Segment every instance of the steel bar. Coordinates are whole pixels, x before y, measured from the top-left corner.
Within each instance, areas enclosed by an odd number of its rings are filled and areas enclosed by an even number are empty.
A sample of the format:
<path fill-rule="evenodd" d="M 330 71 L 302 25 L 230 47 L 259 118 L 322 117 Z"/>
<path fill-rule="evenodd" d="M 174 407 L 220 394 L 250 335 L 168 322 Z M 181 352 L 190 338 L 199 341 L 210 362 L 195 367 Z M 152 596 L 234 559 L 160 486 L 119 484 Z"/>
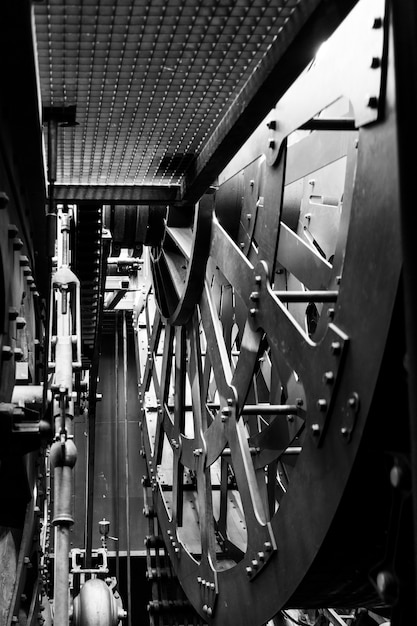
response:
<path fill-rule="evenodd" d="M 293 303 L 327 302 L 336 302 L 338 295 L 338 291 L 324 291 L 274 291 L 275 296 L 279 298 L 282 302 Z"/>
<path fill-rule="evenodd" d="M 144 186 L 134 185 L 65 185 L 59 184 L 54 186 L 54 196 L 56 201 L 61 202 L 98 202 L 107 204 L 136 205 L 146 204 L 145 205 L 173 203 L 179 200 L 180 186 L 154 186 L 148 185 Z"/>
<path fill-rule="evenodd" d="M 114 430 L 115 452 L 115 482 L 116 492 L 119 493 L 119 412 L 120 408 L 119 397 L 119 341 L 118 318 L 118 311 L 116 314 L 114 325 L 114 341 L 114 376 L 115 385 L 114 389 L 115 405 Z M 116 579 L 120 581 L 120 565 L 119 542 L 116 542 Z M 115 519 L 116 537 L 120 538 L 120 528 L 119 507 L 115 506 Z"/>
<path fill-rule="evenodd" d="M 123 311 L 123 316 L 122 320 L 123 324 L 123 379 L 124 401 L 124 419 L 125 435 L 124 439 L 125 449 L 125 470 L 126 474 L 125 479 L 126 518 L 126 560 L 127 574 L 128 604 L 128 609 L 127 622 L 128 626 L 132 626 L 132 611 L 131 592 L 132 588 L 131 581 L 130 540 L 130 503 L 129 499 L 130 495 L 129 484 L 129 465 L 128 410 L 127 371 L 128 373 L 127 361 L 128 357 L 127 348 L 127 330 L 126 311 Z"/>
<path fill-rule="evenodd" d="M 335 131 L 348 131 L 356 129 L 355 124 L 355 120 L 352 118 L 326 118 L 313 118 L 304 124 L 300 126 L 300 130 L 312 130 Z"/>
<path fill-rule="evenodd" d="M 295 405 L 281 405 L 259 404 L 254 405 L 245 405 L 242 409 L 242 415 L 256 415 L 260 414 L 269 415 L 296 415 L 298 412 L 298 407 Z"/>

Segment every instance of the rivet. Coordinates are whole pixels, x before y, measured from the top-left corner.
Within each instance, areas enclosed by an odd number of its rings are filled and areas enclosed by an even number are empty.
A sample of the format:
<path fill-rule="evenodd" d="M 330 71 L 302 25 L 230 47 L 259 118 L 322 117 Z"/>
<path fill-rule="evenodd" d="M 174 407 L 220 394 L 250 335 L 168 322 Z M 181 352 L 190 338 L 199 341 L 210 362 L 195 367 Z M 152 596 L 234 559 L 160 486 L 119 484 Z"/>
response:
<path fill-rule="evenodd" d="M 377 109 L 376 108 L 378 107 L 378 97 L 376 96 L 369 96 L 366 103 L 369 108 Z"/>
<path fill-rule="evenodd" d="M 344 427 L 343 426 L 340 430 L 341 435 L 345 438 L 348 438 L 350 434 L 348 428 Z"/>
<path fill-rule="evenodd" d="M 372 28 L 377 29 L 381 28 L 382 27 L 383 21 L 381 17 L 375 17 L 373 21 Z"/>
<path fill-rule="evenodd" d="M 334 374 L 332 371 L 328 371 L 324 373 L 323 378 L 323 382 L 326 384 L 332 384 L 334 381 Z"/>
<path fill-rule="evenodd" d="M 23 351 L 21 348 L 15 348 L 14 351 L 14 356 L 16 361 L 20 361 L 22 360 L 24 356 Z"/>
<path fill-rule="evenodd" d="M 2 359 L 5 360 L 10 360 L 13 354 L 13 350 L 12 350 L 11 346 L 3 346 L 2 349 Z"/>
<path fill-rule="evenodd" d="M 339 355 L 341 351 L 341 346 L 340 342 L 336 341 L 334 341 L 333 343 L 332 341 L 330 348 L 333 355 Z"/>
<path fill-rule="evenodd" d="M 267 127 L 271 130 L 276 130 L 277 126 L 277 124 L 276 120 L 271 120 L 267 123 Z"/>
<path fill-rule="evenodd" d="M 390 480 L 392 487 L 398 489 L 402 489 L 405 491 L 409 491 L 411 488 L 411 484 L 410 473 L 407 466 L 401 465 L 397 459 L 390 472 Z"/>
<path fill-rule="evenodd" d="M 6 208 L 9 202 L 9 198 L 5 192 L 4 191 L 0 191 L 0 210 L 2 210 Z"/>
<path fill-rule="evenodd" d="M 397 597 L 398 591 L 398 584 L 393 574 L 390 571 L 384 570 L 379 572 L 377 576 L 376 581 L 377 588 L 379 593 L 383 599 L 392 601 Z"/>
<path fill-rule="evenodd" d="M 13 224 L 9 224 L 8 229 L 8 235 L 10 239 L 12 239 L 16 237 L 18 232 L 18 230 L 17 226 Z"/>
<path fill-rule="evenodd" d="M 211 607 L 207 607 L 207 615 L 210 617 L 212 614 L 212 609 Z"/>
<path fill-rule="evenodd" d="M 371 67 L 372 69 L 376 69 L 380 67 L 381 63 L 381 59 L 379 57 L 373 56 L 371 62 Z"/>
<path fill-rule="evenodd" d="M 320 411 L 325 411 L 327 408 L 327 403 L 326 399 L 320 398 L 317 402 L 317 406 Z"/>
<path fill-rule="evenodd" d="M 257 291 L 252 291 L 250 295 L 250 300 L 254 301 L 255 302 L 259 300 L 259 292 Z"/>
<path fill-rule="evenodd" d="M 318 436 L 320 433 L 320 428 L 319 424 L 315 423 L 311 425 L 311 431 L 314 436 Z"/>
<path fill-rule="evenodd" d="M 255 278 L 255 282 L 257 285 L 261 284 L 262 280 L 262 277 L 260 275 L 256 275 Z"/>
<path fill-rule="evenodd" d="M 17 319 L 18 315 L 18 310 L 14 307 L 9 307 L 9 321 L 14 321 Z"/>
<path fill-rule="evenodd" d="M 271 139 L 269 139 L 268 145 L 269 149 L 274 150 L 275 148 L 276 143 L 275 140 Z"/>
<path fill-rule="evenodd" d="M 248 566 L 245 569 L 247 576 L 251 576 L 253 572 L 252 567 Z"/>
<path fill-rule="evenodd" d="M 257 311 L 257 309 L 255 308 L 251 308 L 249 312 L 252 317 L 254 317 L 256 315 Z"/>

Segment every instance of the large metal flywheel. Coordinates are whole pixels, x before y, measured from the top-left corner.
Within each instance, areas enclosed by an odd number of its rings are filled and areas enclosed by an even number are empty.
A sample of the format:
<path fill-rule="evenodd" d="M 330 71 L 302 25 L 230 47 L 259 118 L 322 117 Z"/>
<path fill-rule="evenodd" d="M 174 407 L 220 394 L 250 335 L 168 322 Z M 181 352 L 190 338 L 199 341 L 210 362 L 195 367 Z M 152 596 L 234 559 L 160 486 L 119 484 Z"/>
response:
<path fill-rule="evenodd" d="M 317 57 L 281 99 L 263 125 L 220 176 L 219 186 L 192 210 L 168 209 L 163 237 L 151 253 L 153 285 L 137 324 L 137 344 L 141 372 L 142 430 L 154 507 L 174 568 L 189 600 L 209 624 L 251 626 L 265 623 L 283 607 L 382 606 L 386 603 L 378 574 L 396 564 L 387 562 L 390 548 L 387 530 L 392 506 L 392 486 L 388 476 L 394 460 L 385 451 L 402 447 L 401 406 L 394 416 L 386 409 L 384 385 L 401 385 L 403 345 L 391 335 L 401 268 L 397 188 L 394 85 L 387 41 L 389 26 L 381 0 L 359 3 Z M 397 419 L 396 439 L 389 448 L 389 421 Z"/>

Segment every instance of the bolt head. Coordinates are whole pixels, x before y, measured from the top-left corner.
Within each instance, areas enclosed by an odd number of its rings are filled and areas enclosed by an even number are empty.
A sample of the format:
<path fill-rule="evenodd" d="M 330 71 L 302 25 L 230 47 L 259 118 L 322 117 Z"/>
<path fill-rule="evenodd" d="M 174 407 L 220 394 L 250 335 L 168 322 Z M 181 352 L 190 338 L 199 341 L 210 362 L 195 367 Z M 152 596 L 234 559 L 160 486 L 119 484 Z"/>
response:
<path fill-rule="evenodd" d="M 350 432 L 348 428 L 346 427 L 342 427 L 340 430 L 342 437 L 347 438 L 345 439 L 349 438 L 350 434 Z"/>
<path fill-rule="evenodd" d="M 334 374 L 332 371 L 328 371 L 324 373 L 323 378 L 323 382 L 326 384 L 332 384 L 334 381 Z"/>
<path fill-rule="evenodd" d="M 378 103 L 379 101 L 377 96 L 369 96 L 367 100 L 367 106 L 370 108 L 375 109 L 378 107 Z"/>
<path fill-rule="evenodd" d="M 331 349 L 331 353 L 336 356 L 341 354 L 341 346 L 340 342 L 336 341 L 335 341 L 333 342 L 332 342 L 330 347 Z"/>
<path fill-rule="evenodd" d="M 0 210 L 2 210 L 6 208 L 9 202 L 9 198 L 7 194 L 5 192 L 1 191 L 0 192 Z"/>

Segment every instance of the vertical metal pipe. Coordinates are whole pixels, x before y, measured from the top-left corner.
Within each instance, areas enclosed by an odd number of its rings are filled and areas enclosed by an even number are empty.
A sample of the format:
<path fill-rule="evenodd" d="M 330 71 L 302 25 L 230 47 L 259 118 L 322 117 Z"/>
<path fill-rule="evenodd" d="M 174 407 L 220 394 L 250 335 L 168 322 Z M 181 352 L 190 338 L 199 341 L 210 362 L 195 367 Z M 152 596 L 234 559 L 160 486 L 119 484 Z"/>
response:
<path fill-rule="evenodd" d="M 55 547 L 54 572 L 54 626 L 68 626 L 69 620 L 69 558 L 64 558 L 64 555 L 69 555 L 70 545 L 70 529 L 68 525 L 55 525 L 54 543 Z"/>
<path fill-rule="evenodd" d="M 131 626 L 131 573 L 130 550 L 130 513 L 129 490 L 129 461 L 128 438 L 128 406 L 127 383 L 127 331 L 126 312 L 124 309 L 123 314 L 123 371 L 124 393 L 124 401 L 125 449 L 125 471 L 126 475 L 125 486 L 126 512 L 126 547 L 127 569 L 127 580 L 128 622 L 128 626 Z"/>
<path fill-rule="evenodd" d="M 85 568 L 92 568 L 92 545 L 93 523 L 94 488 L 94 476 L 95 454 L 95 405 L 92 410 L 90 409 L 88 416 L 88 437 L 87 442 L 86 465 L 87 476 L 86 477 L 86 489 L 85 500 L 86 504 L 85 519 Z"/>
<path fill-rule="evenodd" d="M 115 367 L 115 425 L 114 437 L 115 445 L 115 491 L 116 497 L 119 492 L 119 341 L 118 318 L 118 313 L 116 310 L 115 325 L 115 345 L 114 343 L 115 357 L 114 361 Z M 116 578 L 119 583 L 120 581 L 120 558 L 119 551 L 120 531 L 120 521 L 118 504 L 116 501 L 115 512 L 115 520 L 116 536 L 119 540 L 116 543 Z"/>

